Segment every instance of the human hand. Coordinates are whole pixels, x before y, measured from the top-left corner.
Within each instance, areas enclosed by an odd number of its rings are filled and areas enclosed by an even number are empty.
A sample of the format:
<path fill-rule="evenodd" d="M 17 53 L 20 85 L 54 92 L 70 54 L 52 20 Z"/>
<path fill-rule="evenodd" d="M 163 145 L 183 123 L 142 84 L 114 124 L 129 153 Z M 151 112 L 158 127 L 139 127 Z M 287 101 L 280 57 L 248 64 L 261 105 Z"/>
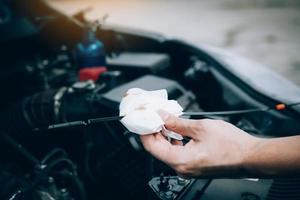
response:
<path fill-rule="evenodd" d="M 211 120 L 207 119 L 199 120 L 191 120 L 178 118 L 167 113 L 162 113 L 162 117 L 165 123 L 165 127 L 169 130 L 173 131 L 187 137 L 191 138 L 189 142 L 183 146 L 181 142 L 169 143 L 161 133 L 157 133 L 150 135 L 145 135 L 141 136 L 141 140 L 146 150 L 158 159 L 166 163 L 178 173 L 181 177 L 193 177 L 197 176 L 206 177 L 215 177 L 238 176 L 244 174 L 244 169 L 243 165 L 249 151 L 257 145 L 259 139 L 252 136 L 231 124 L 220 120 Z"/>

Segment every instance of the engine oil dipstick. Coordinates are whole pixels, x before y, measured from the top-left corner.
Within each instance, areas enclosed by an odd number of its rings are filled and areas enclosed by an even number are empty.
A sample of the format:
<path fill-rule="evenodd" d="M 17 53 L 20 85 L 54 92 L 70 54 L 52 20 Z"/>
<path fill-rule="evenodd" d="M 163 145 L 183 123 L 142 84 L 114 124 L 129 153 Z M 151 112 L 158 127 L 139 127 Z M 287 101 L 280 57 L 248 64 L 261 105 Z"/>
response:
<path fill-rule="evenodd" d="M 280 111 L 286 109 L 286 105 L 282 103 L 278 104 L 275 106 L 276 110 Z"/>
<path fill-rule="evenodd" d="M 292 106 L 300 105 L 300 101 L 295 103 L 287 104 L 279 103 L 272 107 L 266 107 L 249 109 L 239 110 L 222 111 L 210 112 L 185 112 L 181 115 L 184 116 L 195 116 L 199 117 L 216 116 L 220 116 L 245 114 L 257 112 L 268 112 L 273 110 L 282 111 L 289 107 L 294 107 Z M 32 130 L 34 131 L 51 130 L 61 128 L 67 128 L 79 126 L 88 126 L 94 124 L 112 121 L 117 121 L 121 120 L 124 116 L 112 116 L 110 117 L 103 117 L 99 118 L 89 119 L 86 121 L 77 121 L 62 123 L 50 125 L 48 127 L 44 128 L 36 128 Z"/>
<path fill-rule="evenodd" d="M 117 121 L 121 119 L 123 117 L 117 116 L 113 116 L 111 117 L 106 117 L 90 119 L 86 121 L 76 121 L 61 123 L 50 125 L 48 127 L 42 128 L 36 128 L 32 130 L 34 131 L 52 130 L 54 129 L 66 128 L 77 127 L 86 126 L 99 123 L 113 121 Z"/>

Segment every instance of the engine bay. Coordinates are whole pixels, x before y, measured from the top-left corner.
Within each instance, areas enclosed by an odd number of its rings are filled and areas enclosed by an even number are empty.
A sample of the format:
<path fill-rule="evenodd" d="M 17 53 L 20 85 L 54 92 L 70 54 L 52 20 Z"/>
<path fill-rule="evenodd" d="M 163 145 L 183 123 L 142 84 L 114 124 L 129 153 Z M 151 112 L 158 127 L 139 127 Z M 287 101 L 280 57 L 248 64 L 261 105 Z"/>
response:
<path fill-rule="evenodd" d="M 185 180 L 178 177 L 174 171 L 145 152 L 137 135 L 126 130 L 119 121 L 96 123 L 85 126 L 82 122 L 94 118 L 118 116 L 120 102 L 123 94 L 130 88 L 138 87 L 147 90 L 166 89 L 170 98 L 177 100 L 186 112 L 203 112 L 224 111 L 271 107 L 281 102 L 259 93 L 229 72 L 217 58 L 205 51 L 176 40 L 165 40 L 158 35 L 136 31 L 108 28 L 84 21 L 80 13 L 72 18 L 64 16 L 40 2 L 34 5 L 24 3 L 9 5 L 7 9 L 14 8 L 9 20 L 0 23 L 0 36 L 1 70 L 0 87 L 3 94 L 0 100 L 1 114 L 1 150 L 0 181 L 2 188 L 0 192 L 0 199 L 56 199 L 60 200 L 79 199 L 260 199 L 282 199 L 282 195 L 299 195 L 299 179 L 197 179 Z M 299 112 L 291 107 L 283 111 L 272 110 L 235 115 L 214 116 L 214 118 L 225 120 L 250 133 L 262 137 L 275 137 L 299 134 Z M 55 124 L 68 123 L 68 125 L 49 130 L 43 128 Z M 287 187 L 291 182 L 296 187 Z"/>

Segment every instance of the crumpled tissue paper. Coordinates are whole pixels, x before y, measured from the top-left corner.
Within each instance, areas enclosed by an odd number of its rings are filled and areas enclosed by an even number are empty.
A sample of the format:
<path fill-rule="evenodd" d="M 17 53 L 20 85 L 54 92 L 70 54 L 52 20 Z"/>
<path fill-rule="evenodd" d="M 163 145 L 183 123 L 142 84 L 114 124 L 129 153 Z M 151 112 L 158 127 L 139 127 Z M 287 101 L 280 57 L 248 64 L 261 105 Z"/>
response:
<path fill-rule="evenodd" d="M 162 131 L 163 134 L 177 140 L 183 140 L 182 136 L 174 132 L 167 130 L 164 126 L 164 122 L 161 118 L 157 112 L 160 110 L 163 110 L 171 114 L 178 116 L 182 115 L 183 111 L 182 107 L 174 100 L 168 100 L 168 95 L 166 90 L 164 89 L 152 91 L 148 91 L 138 88 L 132 88 L 127 91 L 123 97 L 121 101 L 119 109 L 120 111 L 119 115 L 122 117 L 121 122 L 128 130 L 134 133 L 142 135 L 151 134 Z"/>

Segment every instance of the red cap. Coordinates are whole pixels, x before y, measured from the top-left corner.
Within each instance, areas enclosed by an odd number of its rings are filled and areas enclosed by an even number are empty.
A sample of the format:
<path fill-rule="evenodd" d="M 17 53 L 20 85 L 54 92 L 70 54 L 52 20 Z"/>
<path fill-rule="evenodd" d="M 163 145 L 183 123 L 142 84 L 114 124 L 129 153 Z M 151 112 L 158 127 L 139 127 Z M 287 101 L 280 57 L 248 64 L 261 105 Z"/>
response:
<path fill-rule="evenodd" d="M 91 80 L 96 81 L 100 78 L 99 77 L 102 73 L 107 71 L 107 68 L 105 67 L 87 67 L 89 68 L 84 68 L 79 71 L 79 80 L 82 81 Z"/>

